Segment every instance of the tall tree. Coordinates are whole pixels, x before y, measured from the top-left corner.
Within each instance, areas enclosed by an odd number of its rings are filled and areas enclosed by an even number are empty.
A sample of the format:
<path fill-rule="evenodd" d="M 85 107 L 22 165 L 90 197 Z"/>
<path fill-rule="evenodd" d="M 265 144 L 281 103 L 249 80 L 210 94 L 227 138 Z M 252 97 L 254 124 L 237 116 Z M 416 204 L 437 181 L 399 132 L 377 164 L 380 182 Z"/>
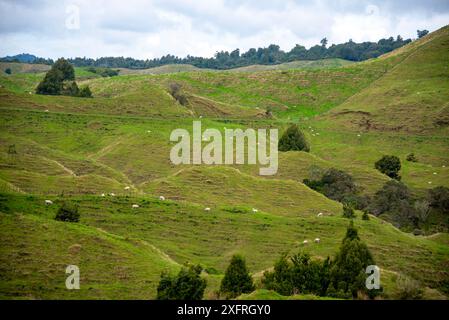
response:
<path fill-rule="evenodd" d="M 254 291 L 254 286 L 252 278 L 246 266 L 245 260 L 242 256 L 238 255 L 234 255 L 226 271 L 220 287 L 220 292 L 224 294 L 228 298 L 234 298 L 238 296 L 243 293 L 248 293 Z"/>

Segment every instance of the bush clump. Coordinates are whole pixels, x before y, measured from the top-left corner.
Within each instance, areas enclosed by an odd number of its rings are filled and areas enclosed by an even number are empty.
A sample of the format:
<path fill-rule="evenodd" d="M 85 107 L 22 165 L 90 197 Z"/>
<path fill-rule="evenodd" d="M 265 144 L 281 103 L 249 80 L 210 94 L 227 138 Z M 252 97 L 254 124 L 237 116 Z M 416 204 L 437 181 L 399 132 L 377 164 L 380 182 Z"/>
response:
<path fill-rule="evenodd" d="M 220 287 L 220 292 L 225 295 L 227 299 L 234 298 L 244 293 L 249 293 L 254 290 L 254 286 L 252 278 L 246 266 L 244 258 L 238 255 L 234 255 L 226 271 Z"/>
<path fill-rule="evenodd" d="M 67 202 L 64 202 L 60 208 L 59 208 L 57 213 L 55 217 L 55 220 L 67 222 L 79 222 L 80 216 L 80 214 L 78 210 L 78 206 Z"/>
<path fill-rule="evenodd" d="M 391 155 L 385 155 L 379 160 L 375 163 L 375 168 L 384 174 L 388 176 L 393 179 L 400 180 L 401 178 L 399 174 L 401 167 L 400 159 L 398 157 Z"/>
<path fill-rule="evenodd" d="M 278 150 L 283 152 L 288 151 L 303 151 L 308 152 L 310 151 L 310 147 L 303 133 L 296 124 L 293 124 L 284 132 L 278 144 Z"/>
<path fill-rule="evenodd" d="M 199 265 L 191 265 L 189 266 L 183 266 L 176 276 L 172 276 L 166 272 L 162 272 L 160 281 L 157 290 L 157 300 L 201 300 L 203 296 L 207 283 L 206 280 L 201 277 L 202 267 Z"/>

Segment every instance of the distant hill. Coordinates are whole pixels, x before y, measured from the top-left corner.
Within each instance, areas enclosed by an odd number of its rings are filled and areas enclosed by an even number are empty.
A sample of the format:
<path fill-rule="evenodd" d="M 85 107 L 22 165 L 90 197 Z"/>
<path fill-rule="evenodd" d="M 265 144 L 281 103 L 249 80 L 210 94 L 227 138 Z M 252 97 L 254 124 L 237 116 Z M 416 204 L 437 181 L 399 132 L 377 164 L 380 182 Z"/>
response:
<path fill-rule="evenodd" d="M 35 61 L 38 57 L 34 55 L 26 53 L 21 53 L 23 54 L 20 54 L 12 56 L 8 56 L 1 58 L 0 57 L 0 61 L 20 62 L 25 63 L 30 63 Z"/>

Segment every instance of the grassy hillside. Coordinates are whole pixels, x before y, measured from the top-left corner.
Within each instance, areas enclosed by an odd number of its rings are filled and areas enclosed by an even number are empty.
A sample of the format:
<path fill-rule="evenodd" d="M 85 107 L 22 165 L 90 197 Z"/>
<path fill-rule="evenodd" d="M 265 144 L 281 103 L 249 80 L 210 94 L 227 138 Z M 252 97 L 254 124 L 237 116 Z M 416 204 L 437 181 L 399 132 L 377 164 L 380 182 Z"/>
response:
<path fill-rule="evenodd" d="M 447 101 L 448 28 L 444 28 L 390 54 L 366 62 L 349 64 L 339 60 L 303 62 L 219 72 L 180 66 L 164 66 L 151 74 L 122 70 L 119 76 L 104 79 L 85 68 L 75 68 L 78 85 L 90 85 L 94 98 L 35 95 L 35 87 L 44 76 L 43 72 L 13 71 L 12 76 L 0 73 L 0 298 L 154 298 L 160 272 L 166 268 L 175 271 L 186 261 L 203 264 L 208 284 L 206 298 L 213 298 L 231 256 L 236 252 L 244 255 L 256 280 L 284 252 L 306 251 L 318 258 L 334 256 L 349 221 L 341 217 L 341 205 L 306 187 L 302 182 L 304 178 L 315 178 L 328 168 L 335 167 L 351 174 L 363 193 L 372 196 L 389 178 L 374 169 L 374 163 L 384 154 L 398 155 L 402 161 L 401 179 L 416 196 L 424 196 L 429 189 L 441 185 L 449 187 L 449 141 L 446 121 Z M 173 165 L 168 158 L 172 144 L 168 139 L 173 129 L 184 128 L 191 132 L 193 119 L 201 119 L 203 128 L 215 128 L 222 132 L 227 128 L 278 128 L 281 134 L 291 122 L 298 123 L 311 145 L 311 152 L 287 152 L 279 154 L 279 170 L 275 176 L 259 176 L 257 165 L 212 166 Z M 403 232 L 381 219 L 361 220 L 359 211 L 356 224 L 383 272 L 382 280 L 387 297 L 394 297 L 397 291 L 397 276 L 402 274 L 417 280 L 426 290 L 427 297 L 440 298 L 447 294 L 449 255 L 447 233 L 418 237 Z M 74 201 L 80 206 L 81 221 L 75 224 L 56 222 L 53 218 L 62 201 Z M 64 289 L 66 264 L 81 264 L 82 290 L 74 293 Z M 170 95 L 168 86 L 177 82 L 188 102 L 182 105 Z M 281 298 L 270 292 L 257 291 L 245 298 Z M 321 243 L 303 246 L 303 240 L 321 238 Z M 405 157 L 413 151 L 419 162 L 406 162 Z M 45 199 L 53 200 L 55 205 L 45 206 Z M 323 212 L 325 217 L 317 218 L 317 212 Z M 167 201 L 157 200 L 161 194 Z"/>

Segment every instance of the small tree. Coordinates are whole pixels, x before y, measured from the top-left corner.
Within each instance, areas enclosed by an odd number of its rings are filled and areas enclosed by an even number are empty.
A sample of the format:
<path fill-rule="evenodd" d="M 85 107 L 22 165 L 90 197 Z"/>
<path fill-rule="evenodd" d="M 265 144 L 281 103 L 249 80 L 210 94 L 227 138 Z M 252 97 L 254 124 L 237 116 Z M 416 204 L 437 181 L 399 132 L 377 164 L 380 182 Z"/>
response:
<path fill-rule="evenodd" d="M 55 220 L 67 222 L 78 222 L 80 217 L 80 213 L 78 211 L 78 206 L 71 204 L 65 201 L 59 209 L 55 217 Z"/>
<path fill-rule="evenodd" d="M 417 32 L 418 38 L 422 38 L 423 37 L 429 33 L 429 31 L 424 29 L 425 30 L 417 30 Z"/>
<path fill-rule="evenodd" d="M 375 163 L 375 168 L 384 174 L 385 174 L 391 178 L 398 180 L 402 179 L 399 175 L 399 170 L 400 172 L 401 166 L 400 160 L 398 157 L 391 155 L 387 155 L 385 156 L 384 156 L 379 160 Z"/>
<path fill-rule="evenodd" d="M 38 85 L 36 91 L 37 94 L 54 95 L 60 95 L 63 88 L 63 76 L 61 72 L 61 71 L 52 68 L 52 69 L 47 72 L 44 78 Z"/>
<path fill-rule="evenodd" d="M 413 154 L 415 153 L 411 153 L 407 155 L 406 160 L 410 162 L 416 162 L 418 161 L 415 155 Z"/>
<path fill-rule="evenodd" d="M 59 70 L 62 74 L 62 79 L 65 80 L 75 80 L 75 71 L 73 67 L 68 61 L 63 58 L 61 58 L 56 61 L 52 67 L 52 69 Z"/>
<path fill-rule="evenodd" d="M 6 68 L 5 71 L 5 73 L 10 75 L 11 73 L 12 75 L 12 70 L 10 68 Z"/>
<path fill-rule="evenodd" d="M 367 211 L 365 210 L 364 209 L 362 216 L 362 220 L 369 220 L 369 216 Z"/>
<path fill-rule="evenodd" d="M 366 292 L 365 282 L 366 278 L 365 270 L 368 265 L 374 265 L 374 261 L 371 253 L 365 243 L 360 240 L 357 229 L 353 226 L 353 221 L 351 220 L 341 246 L 332 265 L 330 272 L 330 290 L 327 291 L 333 295 L 344 297 L 351 296 L 356 297 L 359 292 Z"/>
<path fill-rule="evenodd" d="M 278 147 L 279 151 L 303 151 L 308 152 L 310 151 L 310 147 L 304 135 L 296 124 L 293 124 L 286 130 L 279 141 Z"/>
<path fill-rule="evenodd" d="M 347 203 L 343 203 L 343 217 L 348 218 L 350 219 L 355 218 L 355 214 L 354 210 L 351 205 Z"/>
<path fill-rule="evenodd" d="M 90 86 L 86 86 L 82 87 L 79 91 L 79 92 L 78 96 L 81 97 L 92 98 L 92 93 L 89 87 Z"/>
<path fill-rule="evenodd" d="M 429 198 L 430 206 L 440 210 L 445 213 L 449 213 L 449 188 L 441 186 L 439 186 L 429 190 Z"/>
<path fill-rule="evenodd" d="M 226 295 L 226 298 L 234 298 L 238 296 L 243 293 L 248 293 L 254 291 L 254 286 L 252 278 L 246 266 L 244 258 L 239 255 L 234 255 L 226 271 L 220 287 L 220 292 Z"/>
<path fill-rule="evenodd" d="M 166 272 L 162 272 L 160 281 L 157 290 L 157 300 L 201 300 L 203 296 L 207 283 L 205 279 L 201 278 L 202 267 L 198 265 L 183 266 L 176 276 L 172 276 Z"/>

